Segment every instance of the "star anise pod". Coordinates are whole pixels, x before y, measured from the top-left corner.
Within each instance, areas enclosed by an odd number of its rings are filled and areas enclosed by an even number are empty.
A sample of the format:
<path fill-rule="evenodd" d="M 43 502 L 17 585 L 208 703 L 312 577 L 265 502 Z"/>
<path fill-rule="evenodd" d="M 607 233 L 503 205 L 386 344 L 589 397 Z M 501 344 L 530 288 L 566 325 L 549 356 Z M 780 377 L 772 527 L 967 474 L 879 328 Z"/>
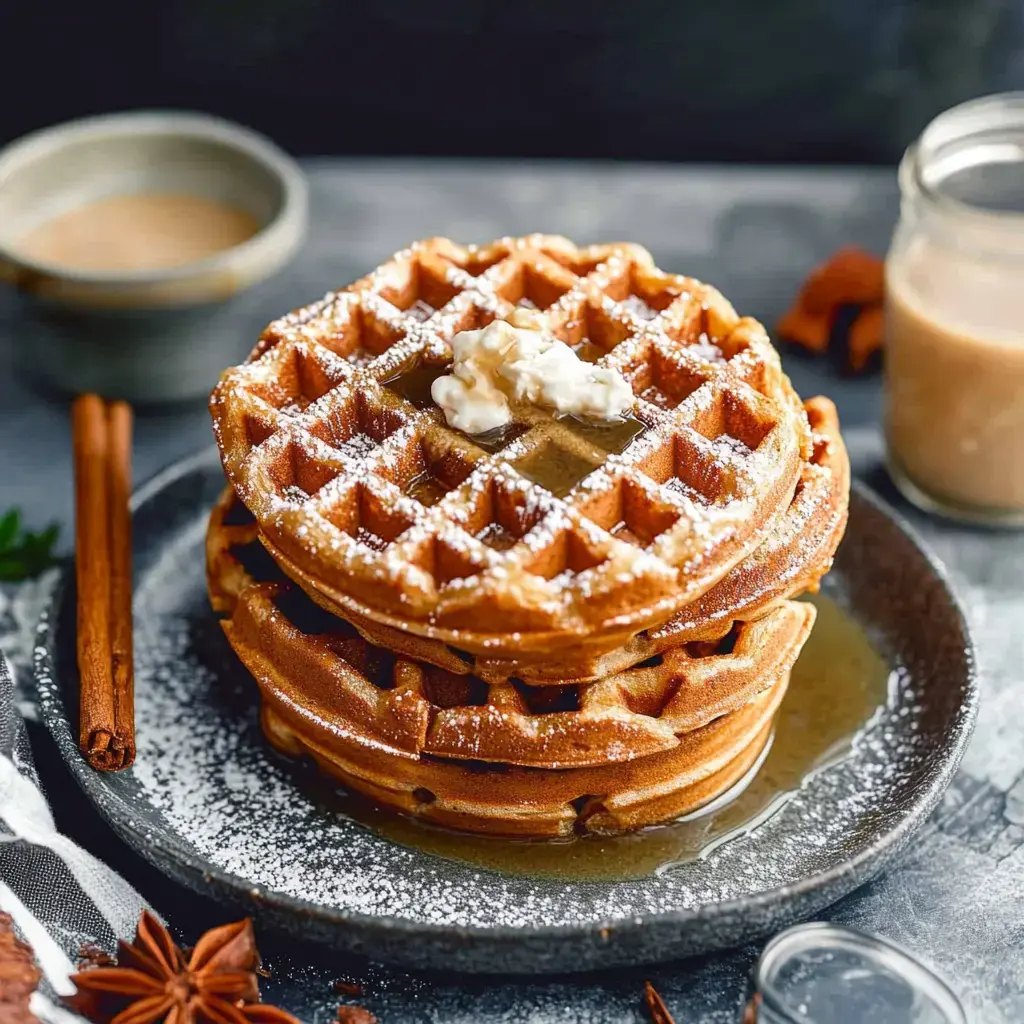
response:
<path fill-rule="evenodd" d="M 35 964 L 32 949 L 15 935 L 12 918 L 7 914 L 0 912 L 0 1024 L 38 1024 L 38 1020 L 29 1009 L 29 1002 L 41 979 L 41 974 Z"/>
<path fill-rule="evenodd" d="M 188 955 L 174 943 L 168 931 L 153 914 L 143 911 L 134 943 L 119 942 L 116 966 L 94 967 L 71 976 L 79 992 L 67 1001 L 74 1009 L 98 1024 L 214 1024 L 299 1024 L 295 1017 L 282 1010 L 260 1003 L 256 973 L 259 961 L 250 919 L 216 928 L 204 934 Z"/>

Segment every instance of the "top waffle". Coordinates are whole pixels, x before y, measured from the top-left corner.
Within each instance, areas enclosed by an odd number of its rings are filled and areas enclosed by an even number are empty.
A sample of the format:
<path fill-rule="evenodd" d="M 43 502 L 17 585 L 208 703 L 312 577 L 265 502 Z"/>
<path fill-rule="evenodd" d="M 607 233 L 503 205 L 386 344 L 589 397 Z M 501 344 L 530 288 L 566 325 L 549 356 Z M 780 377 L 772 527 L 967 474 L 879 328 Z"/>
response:
<path fill-rule="evenodd" d="M 492 684 L 514 678 L 525 685 L 584 683 L 618 673 L 657 656 L 677 645 L 697 641 L 714 641 L 726 635 L 739 622 L 753 621 L 790 597 L 818 589 L 820 579 L 829 569 L 847 522 L 850 469 L 834 403 L 822 396 L 809 399 L 803 404 L 813 432 L 813 452 L 803 467 L 790 506 L 753 552 L 731 569 L 714 587 L 655 628 L 641 631 L 610 651 L 596 653 L 567 650 L 550 657 L 543 651 L 534 657 L 517 650 L 511 657 L 472 655 L 437 640 L 414 635 L 353 616 L 348 620 L 368 642 L 456 674 L 472 674 Z"/>
<path fill-rule="evenodd" d="M 247 363 L 226 372 L 210 399 L 216 435 L 228 478 L 259 524 L 262 540 L 283 568 L 328 608 L 480 652 L 614 645 L 702 595 L 753 549 L 787 508 L 811 444 L 807 419 L 760 324 L 738 316 L 719 292 L 690 278 L 662 273 L 638 245 L 610 244 L 578 249 L 563 238 L 531 236 L 466 249 L 442 238 L 416 244 L 353 285 L 268 326 Z M 515 422 L 495 435 L 468 436 L 449 427 L 430 399 L 430 384 L 452 363 L 451 337 L 510 315 L 517 306 L 540 309 L 544 327 L 587 359 L 621 371 L 638 398 L 626 422 L 595 423 L 531 408 L 515 410 Z"/>

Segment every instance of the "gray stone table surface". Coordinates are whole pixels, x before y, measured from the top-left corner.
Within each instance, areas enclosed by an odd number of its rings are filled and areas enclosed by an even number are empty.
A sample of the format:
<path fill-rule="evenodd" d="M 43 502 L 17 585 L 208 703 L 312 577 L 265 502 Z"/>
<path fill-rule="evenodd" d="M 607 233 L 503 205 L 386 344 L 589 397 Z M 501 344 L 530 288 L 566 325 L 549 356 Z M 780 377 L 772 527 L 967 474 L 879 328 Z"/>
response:
<path fill-rule="evenodd" d="M 308 244 L 292 267 L 248 296 L 238 311 L 238 352 L 243 354 L 266 320 L 360 274 L 412 239 L 439 233 L 470 242 L 535 230 L 563 233 L 578 241 L 632 239 L 649 246 L 661 266 L 712 281 L 743 311 L 772 324 L 812 265 L 846 242 L 884 252 L 899 205 L 893 173 L 883 171 L 677 168 L 630 165 L 319 160 L 307 163 L 312 185 L 312 227 Z M 897 504 L 948 566 L 970 617 L 978 649 L 983 700 L 976 734 L 952 789 L 899 868 L 847 898 L 825 916 L 897 939 L 940 967 L 963 998 L 973 1021 L 996 1024 L 1024 1021 L 1024 565 L 1024 535 L 968 530 L 930 520 L 898 502 L 880 469 L 879 378 L 844 379 L 826 363 L 787 353 L 786 366 L 801 393 L 826 392 L 837 401 L 858 472 Z M 410 976 L 371 967 L 366 1003 L 387 1024 L 395 1022 L 561 1022 L 641 1021 L 639 990 L 644 977 L 653 978 L 679 1021 L 733 1022 L 739 1019 L 745 981 L 758 950 L 754 947 L 665 967 L 533 981 Z M 0 506 L 19 503 L 32 523 L 55 518 L 70 525 L 72 491 L 66 405 L 33 393 L 10 369 L 14 346 L 31 346 L 31 338 L 15 337 L 10 320 L 0 318 Z M 268 994 L 309 1020 L 328 1021 L 337 1003 L 324 982 L 339 971 L 314 953 L 276 945 L 271 937 L 268 950 L 275 975 Z M 190 407 L 140 414 L 136 430 L 136 478 L 140 479 L 211 440 L 205 407 Z M 59 822 L 128 873 L 174 923 L 182 921 L 187 896 L 148 876 L 88 813 L 56 799 Z"/>

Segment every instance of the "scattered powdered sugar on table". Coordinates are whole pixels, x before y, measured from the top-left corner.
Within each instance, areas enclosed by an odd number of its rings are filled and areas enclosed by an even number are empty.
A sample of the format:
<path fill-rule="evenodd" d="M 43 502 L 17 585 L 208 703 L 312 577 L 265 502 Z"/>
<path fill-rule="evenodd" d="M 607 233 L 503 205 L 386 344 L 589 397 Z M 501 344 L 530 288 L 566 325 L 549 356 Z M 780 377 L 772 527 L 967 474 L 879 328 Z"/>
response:
<path fill-rule="evenodd" d="M 829 867 L 856 850 L 856 836 L 870 833 L 867 820 L 900 806 L 901 786 L 917 761 L 915 732 L 920 710 L 907 680 L 894 687 L 889 707 L 858 740 L 854 756 L 808 781 L 780 812 L 749 837 L 726 844 L 702 860 L 684 863 L 639 881 L 581 883 L 512 877 L 402 847 L 324 805 L 308 789 L 308 776 L 272 753 L 259 731 L 256 686 L 238 664 L 207 604 L 203 566 L 205 515 L 201 516 L 164 546 L 159 559 L 142 574 L 135 597 L 138 754 L 134 775 L 142 796 L 174 832 L 211 863 L 253 886 L 342 911 L 391 916 L 424 923 L 483 927 L 552 925 L 622 919 L 741 897 L 791 883 Z"/>

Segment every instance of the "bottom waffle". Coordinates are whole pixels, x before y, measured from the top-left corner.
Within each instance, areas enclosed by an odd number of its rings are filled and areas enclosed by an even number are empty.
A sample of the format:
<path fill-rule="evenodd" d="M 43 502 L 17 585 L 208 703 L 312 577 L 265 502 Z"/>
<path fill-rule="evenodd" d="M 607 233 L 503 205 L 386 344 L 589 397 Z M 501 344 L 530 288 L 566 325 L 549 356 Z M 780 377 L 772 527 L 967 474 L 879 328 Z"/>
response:
<path fill-rule="evenodd" d="M 755 765 L 770 736 L 774 717 L 790 679 L 787 670 L 763 693 L 745 707 L 683 737 L 673 749 L 634 760 L 592 768 L 550 770 L 415 756 L 383 745 L 367 743 L 334 723 L 328 723 L 294 702 L 288 693 L 263 687 L 262 727 L 271 743 L 284 754 L 311 756 L 322 770 L 379 803 L 441 825 L 475 832 L 514 836 L 557 837 L 589 832 L 609 833 L 633 830 L 673 819 L 701 807 L 731 788 Z"/>
<path fill-rule="evenodd" d="M 435 821 L 470 830 L 520 835 L 552 835 L 630 829 L 683 814 L 727 790 L 755 761 L 770 730 L 771 719 L 815 616 L 812 605 L 788 601 L 753 623 L 740 623 L 720 642 L 681 645 L 647 664 L 586 685 L 527 687 L 508 682 L 494 684 L 427 665 L 371 645 L 349 625 L 325 613 L 284 577 L 259 545 L 255 524 L 238 521 L 238 506 L 229 490 L 212 513 L 207 544 L 209 589 L 214 607 L 231 615 L 222 623 L 234 650 L 259 683 L 264 702 L 263 727 L 274 745 L 292 754 L 310 754 L 323 769 L 380 802 Z"/>

